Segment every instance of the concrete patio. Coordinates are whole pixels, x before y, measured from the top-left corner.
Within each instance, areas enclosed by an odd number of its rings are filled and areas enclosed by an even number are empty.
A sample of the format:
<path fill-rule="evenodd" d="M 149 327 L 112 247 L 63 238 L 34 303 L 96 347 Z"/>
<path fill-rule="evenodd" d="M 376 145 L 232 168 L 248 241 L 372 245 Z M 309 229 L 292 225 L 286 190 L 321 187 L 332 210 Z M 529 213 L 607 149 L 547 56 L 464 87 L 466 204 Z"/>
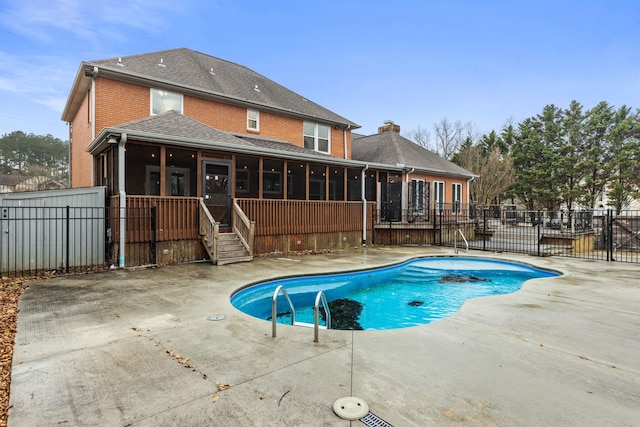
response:
<path fill-rule="evenodd" d="M 353 395 L 367 402 L 372 413 L 395 426 L 637 426 L 640 419 L 640 269 L 639 265 L 473 252 L 467 255 L 517 261 L 565 273 L 559 278 L 529 280 L 518 293 L 469 300 L 454 316 L 428 325 L 388 331 L 320 331 L 320 343 L 313 343 L 313 329 L 279 325 L 277 338 L 271 338 L 271 323 L 247 316 L 230 305 L 229 297 L 237 288 L 256 281 L 285 275 L 359 269 L 387 264 L 425 255 L 453 255 L 453 249 L 408 247 L 374 247 L 317 255 L 259 258 L 250 263 L 221 266 L 194 264 L 63 277 L 32 283 L 21 298 L 11 384 L 9 426 L 201 426 L 358 426 L 364 423 L 339 419 L 332 410 L 334 400 Z M 223 315 L 223 320 L 207 320 L 211 315 Z"/>

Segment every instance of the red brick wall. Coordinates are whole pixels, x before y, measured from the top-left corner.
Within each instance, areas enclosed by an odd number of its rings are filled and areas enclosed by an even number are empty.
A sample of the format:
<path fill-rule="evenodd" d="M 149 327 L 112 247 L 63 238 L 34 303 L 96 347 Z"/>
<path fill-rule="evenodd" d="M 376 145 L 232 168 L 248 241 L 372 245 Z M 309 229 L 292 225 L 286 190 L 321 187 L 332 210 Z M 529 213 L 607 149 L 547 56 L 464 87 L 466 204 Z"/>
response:
<path fill-rule="evenodd" d="M 150 115 L 150 91 L 148 87 L 141 86 L 98 77 L 96 81 L 96 136 L 103 128 L 120 124 L 146 117 Z"/>
<path fill-rule="evenodd" d="M 91 125 L 89 113 L 89 104 L 90 92 L 87 92 L 80 107 L 77 112 L 72 122 L 69 138 L 70 142 L 70 169 L 71 175 L 70 183 L 72 188 L 91 186 L 92 182 L 91 177 L 91 157 L 85 150 L 91 140 Z"/>
<path fill-rule="evenodd" d="M 191 96 L 184 96 L 183 106 L 185 115 L 220 130 L 241 133 L 254 133 L 263 137 L 290 141 L 294 145 L 303 146 L 303 120 L 282 116 L 260 110 L 260 132 L 247 131 L 246 126 L 246 108 L 198 98 Z M 96 136 L 102 129 L 146 117 L 150 116 L 150 88 L 143 86 L 113 80 L 96 76 Z M 91 124 L 88 117 L 89 95 L 78 111 L 73 121 L 72 154 L 71 170 L 73 187 L 91 186 L 91 157 L 85 150 L 91 142 Z M 343 129 L 332 129 L 331 138 L 332 156 L 344 158 Z M 350 159 L 351 143 L 351 132 L 347 131 L 347 152 Z"/>
<path fill-rule="evenodd" d="M 461 184 L 462 188 L 462 204 L 467 203 L 467 181 L 463 179 L 450 178 L 446 177 L 429 175 L 415 173 L 411 173 L 409 176 L 409 181 L 416 179 L 421 179 L 425 181 L 430 183 L 431 187 L 431 191 L 433 191 L 433 182 L 436 181 L 444 182 L 445 194 L 445 199 L 444 203 L 452 203 L 452 199 L 453 195 L 452 190 L 452 184 L 455 183 Z M 432 202 L 435 196 L 432 192 L 431 197 Z"/>

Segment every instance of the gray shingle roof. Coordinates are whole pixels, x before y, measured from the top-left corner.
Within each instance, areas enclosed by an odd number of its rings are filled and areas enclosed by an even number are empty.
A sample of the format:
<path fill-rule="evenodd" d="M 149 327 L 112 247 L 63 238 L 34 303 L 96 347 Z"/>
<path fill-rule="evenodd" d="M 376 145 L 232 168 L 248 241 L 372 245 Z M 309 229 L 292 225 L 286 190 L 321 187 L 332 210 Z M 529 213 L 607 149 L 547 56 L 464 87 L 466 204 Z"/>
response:
<path fill-rule="evenodd" d="M 108 128 L 103 133 L 124 132 L 139 137 L 143 135 L 150 139 L 175 140 L 176 145 L 180 145 L 180 141 L 189 141 L 190 145 L 195 144 L 203 148 L 221 148 L 221 144 L 226 145 L 222 148 L 228 149 L 230 144 L 239 148 L 262 151 L 267 150 L 274 155 L 280 155 L 284 157 L 295 157 L 300 154 L 308 158 L 315 158 L 319 161 L 336 160 L 334 157 L 305 148 L 294 145 L 287 141 L 277 140 L 246 134 L 238 134 L 226 132 L 213 128 L 196 120 L 173 111 L 169 111 L 162 114 L 147 117 Z"/>
<path fill-rule="evenodd" d="M 173 111 L 169 111 L 159 115 L 150 116 L 112 127 L 112 129 L 123 131 L 131 131 L 140 132 L 167 137 L 173 137 L 195 139 L 205 141 L 210 141 L 244 145 L 252 145 L 227 133 L 216 129 L 183 115 Z"/>
<path fill-rule="evenodd" d="M 244 66 L 185 48 L 174 49 L 137 55 L 86 62 L 83 66 L 95 67 L 123 75 L 155 81 L 160 84 L 196 90 L 212 96 L 217 96 L 245 104 L 255 105 L 259 109 L 263 107 L 295 115 L 299 115 L 330 123 L 349 125 L 354 129 L 360 126 L 313 102 L 258 73 Z"/>
<path fill-rule="evenodd" d="M 355 135 L 352 141 L 352 159 L 367 162 L 393 165 L 401 164 L 421 170 L 441 174 L 471 178 L 474 174 L 422 147 L 403 137 L 399 133 L 392 131 L 387 131 L 369 136 Z"/>

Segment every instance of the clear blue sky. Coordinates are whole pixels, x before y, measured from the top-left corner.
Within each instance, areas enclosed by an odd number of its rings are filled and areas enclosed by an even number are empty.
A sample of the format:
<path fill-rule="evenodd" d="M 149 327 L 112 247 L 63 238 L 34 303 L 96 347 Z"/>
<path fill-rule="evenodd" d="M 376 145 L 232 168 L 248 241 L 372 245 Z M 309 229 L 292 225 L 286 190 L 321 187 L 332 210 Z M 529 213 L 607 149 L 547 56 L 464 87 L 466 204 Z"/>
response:
<path fill-rule="evenodd" d="M 634 0 L 508 0 L 502 1 L 410 0 L 406 1 L 354 0 L 293 1 L 234 0 L 0 0 L 0 135 L 18 130 L 68 139 L 67 125 L 59 119 L 80 62 L 185 47 L 246 66 L 362 126 L 359 133 L 372 134 L 388 118 L 400 125 L 403 133 L 421 127 L 430 129 L 440 119 L 471 121 L 481 133 L 500 129 L 510 116 L 517 122 L 540 113 L 547 103 L 566 108 L 573 98 L 589 109 L 601 101 L 640 108 L 640 1 Z"/>

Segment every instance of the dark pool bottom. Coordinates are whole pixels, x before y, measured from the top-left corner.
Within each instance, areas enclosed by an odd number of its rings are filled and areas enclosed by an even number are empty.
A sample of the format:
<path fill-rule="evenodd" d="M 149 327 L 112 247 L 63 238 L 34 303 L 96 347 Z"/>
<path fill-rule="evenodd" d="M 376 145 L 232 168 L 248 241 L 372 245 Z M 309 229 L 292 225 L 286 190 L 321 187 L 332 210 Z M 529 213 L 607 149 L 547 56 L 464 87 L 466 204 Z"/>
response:
<path fill-rule="evenodd" d="M 402 328 L 425 324 L 447 317 L 456 312 L 464 302 L 472 298 L 511 293 L 519 290 L 525 281 L 530 279 L 558 276 L 557 272 L 543 270 L 522 264 L 482 258 L 458 257 L 424 257 L 381 268 L 334 274 L 291 277 L 260 283 L 241 289 L 231 296 L 232 305 L 247 314 L 265 320 L 271 320 L 273 293 L 280 284 L 285 288 L 295 308 L 295 317 L 298 322 L 313 323 L 313 307 L 317 293 L 322 290 L 329 304 L 333 329 L 353 329 L 378 330 Z M 291 324 L 291 309 L 281 293 L 277 300 L 278 323 Z"/>

